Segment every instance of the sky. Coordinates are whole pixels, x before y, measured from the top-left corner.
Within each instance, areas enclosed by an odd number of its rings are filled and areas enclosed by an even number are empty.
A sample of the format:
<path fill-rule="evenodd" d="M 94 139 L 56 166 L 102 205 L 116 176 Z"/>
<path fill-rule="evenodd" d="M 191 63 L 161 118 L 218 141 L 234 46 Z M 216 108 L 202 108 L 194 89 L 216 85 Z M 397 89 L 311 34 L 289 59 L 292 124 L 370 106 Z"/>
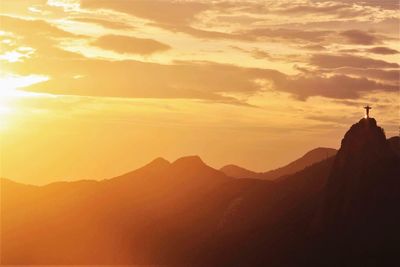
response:
<path fill-rule="evenodd" d="M 260 1 L 240 0 L 190 1 L 158 0 L 1 0 L 0 5 L 0 176 L 20 182 L 34 184 L 44 184 L 60 180 L 105 179 L 130 171 L 147 163 L 159 156 L 171 161 L 186 155 L 198 155 L 210 166 L 219 168 L 227 164 L 236 164 L 255 171 L 264 171 L 284 165 L 316 147 L 339 147 L 341 139 L 349 127 L 364 116 L 363 105 L 372 105 L 371 114 L 385 130 L 387 137 L 399 134 L 400 117 L 399 72 L 399 1 L 393 0 L 342 0 Z"/>

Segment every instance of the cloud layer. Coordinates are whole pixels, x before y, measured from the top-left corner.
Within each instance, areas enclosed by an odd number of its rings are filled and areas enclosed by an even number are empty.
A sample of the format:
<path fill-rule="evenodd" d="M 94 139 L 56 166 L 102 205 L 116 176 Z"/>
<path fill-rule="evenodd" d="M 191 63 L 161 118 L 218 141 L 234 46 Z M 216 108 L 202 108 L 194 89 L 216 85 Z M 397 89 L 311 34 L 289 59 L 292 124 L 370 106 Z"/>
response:
<path fill-rule="evenodd" d="M 11 36 L 1 39 L 8 44 L 2 48 L 3 53 L 23 53 L 21 47 L 30 47 L 30 51 L 12 62 L 2 62 L 8 71 L 21 75 L 37 74 L 49 77 L 47 81 L 32 85 L 24 90 L 57 94 L 111 97 L 184 98 L 244 104 L 246 100 L 237 95 L 252 96 L 268 91 L 287 92 L 296 99 L 304 100 L 314 96 L 342 99 L 356 99 L 373 91 L 392 92 L 398 88 L 399 65 L 394 57 L 399 52 L 392 44 L 399 39 L 396 35 L 380 29 L 387 29 L 384 25 L 395 25 L 399 18 L 390 4 L 380 5 L 355 1 L 351 4 L 343 1 L 302 1 L 295 3 L 288 1 L 271 2 L 255 1 L 179 1 L 170 0 L 131 1 L 81 0 L 79 4 L 67 4 L 61 1 L 53 1 L 51 7 L 40 1 L 33 6 L 42 13 L 57 18 L 51 20 L 35 11 L 33 16 L 2 15 L 1 19 L 3 31 Z M 13 4 L 7 0 L 5 10 L 12 10 Z"/>

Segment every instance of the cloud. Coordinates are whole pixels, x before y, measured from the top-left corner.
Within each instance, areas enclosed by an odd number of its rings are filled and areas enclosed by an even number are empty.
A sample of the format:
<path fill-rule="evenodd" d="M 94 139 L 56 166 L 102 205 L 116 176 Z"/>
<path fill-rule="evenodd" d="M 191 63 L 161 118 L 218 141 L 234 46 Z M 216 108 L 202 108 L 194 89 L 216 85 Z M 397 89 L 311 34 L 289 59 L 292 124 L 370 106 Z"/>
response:
<path fill-rule="evenodd" d="M 258 49 L 254 49 L 250 51 L 248 52 L 250 52 L 252 57 L 258 59 L 263 59 L 267 58 L 268 59 L 272 59 L 271 54 L 263 50 Z"/>
<path fill-rule="evenodd" d="M 298 5 L 280 10 L 279 9 L 279 13 L 292 14 L 325 14 L 323 13 L 331 14 L 338 11 L 350 7 L 346 4 L 331 3 L 325 4 L 314 4 L 310 3 L 307 5 Z"/>
<path fill-rule="evenodd" d="M 351 48 L 353 49 L 341 49 L 337 52 L 343 53 L 352 54 L 363 52 L 363 50 L 359 49 Z"/>
<path fill-rule="evenodd" d="M 278 39 L 291 40 L 295 41 L 296 40 L 300 41 L 313 42 L 320 42 L 324 41 L 326 37 L 333 33 L 331 31 L 319 30 L 313 30 L 313 31 L 297 29 L 279 28 L 275 29 L 267 28 L 258 28 L 246 31 L 242 33 L 243 36 L 247 36 L 248 39 L 263 39 L 274 38 Z"/>
<path fill-rule="evenodd" d="M 59 27 L 54 26 L 43 20 L 23 19 L 4 15 L 0 15 L 1 27 L 3 31 L 8 31 L 18 35 L 20 35 L 26 38 L 36 36 L 48 37 L 57 38 L 63 38 L 78 37 L 77 35 L 63 30 L 58 28 Z"/>
<path fill-rule="evenodd" d="M 208 8 L 208 4 L 191 1 L 176 1 L 154 0 L 151 1 L 147 0 L 137 0 L 133 1 L 119 0 L 81 0 L 81 7 L 99 9 L 103 8 L 110 9 L 153 21 L 156 22 L 177 25 L 185 24 L 193 19 L 198 14 Z"/>
<path fill-rule="evenodd" d="M 115 29 L 119 29 L 124 30 L 131 29 L 135 28 L 133 26 L 123 22 L 107 20 L 105 19 L 94 18 L 84 17 L 76 17 L 74 18 L 70 18 L 70 20 L 72 20 L 80 22 L 96 24 L 102 26 L 106 28 Z"/>
<path fill-rule="evenodd" d="M 327 48 L 321 45 L 315 44 L 315 45 L 313 44 L 309 44 L 311 45 L 306 45 L 299 47 L 306 50 L 317 51 L 327 50 L 325 49 Z"/>
<path fill-rule="evenodd" d="M 386 70 L 370 68 L 357 68 L 345 67 L 343 68 L 335 69 L 334 72 L 337 73 L 345 74 L 350 75 L 355 75 L 359 77 L 365 77 L 378 80 L 391 82 L 391 84 L 395 84 L 399 85 L 400 75 L 400 70 Z"/>
<path fill-rule="evenodd" d="M 390 48 L 384 47 L 374 47 L 366 50 L 368 51 L 366 52 L 370 52 L 372 53 L 386 55 L 397 54 L 400 52 L 398 51 Z"/>
<path fill-rule="evenodd" d="M 150 39 L 144 39 L 130 36 L 114 35 L 106 35 L 100 37 L 91 43 L 93 45 L 99 47 L 103 49 L 110 50 L 114 51 L 118 53 L 126 53 L 135 54 L 148 55 L 153 53 L 165 51 L 171 48 L 169 46 L 160 42 Z"/>
<path fill-rule="evenodd" d="M 25 90 L 56 94 L 107 97 L 148 98 L 173 98 L 200 99 L 210 101 L 239 104 L 244 104 L 237 99 L 225 95 L 252 95 L 267 90 L 273 90 L 287 92 L 299 99 L 305 99 L 316 96 L 340 99 L 355 99 L 368 92 L 380 90 L 385 91 L 393 91 L 399 89 L 395 79 L 399 65 L 396 63 L 348 54 L 319 54 L 314 51 L 331 49 L 330 40 L 339 39 L 337 29 L 314 28 L 309 29 L 304 25 L 291 28 L 288 24 L 284 26 L 267 26 L 259 21 L 253 25 L 241 28 L 233 27 L 223 32 L 214 31 L 215 27 L 205 28 L 208 16 L 203 22 L 204 14 L 212 5 L 217 6 L 216 2 L 170 1 L 100 1 L 84 0 L 81 7 L 97 9 L 108 8 L 150 20 L 152 25 L 157 25 L 170 31 L 183 32 L 197 37 L 215 40 L 216 49 L 223 50 L 230 42 L 218 42 L 218 38 L 251 42 L 276 42 L 289 46 L 298 57 L 287 54 L 280 54 L 281 48 L 273 46 L 242 46 L 241 51 L 252 57 L 259 59 L 267 58 L 271 61 L 281 61 L 273 66 L 292 68 L 296 58 L 300 64 L 298 69 L 308 63 L 310 69 L 300 75 L 288 75 L 273 69 L 254 68 L 208 62 L 174 61 L 169 64 L 162 64 L 129 60 L 109 60 L 97 58 L 90 58 L 63 50 L 58 43 L 66 38 L 89 38 L 62 30 L 47 22 L 6 17 L 6 29 L 22 37 L 21 42 L 36 49 L 35 56 L 27 58 L 22 62 L 8 63 L 4 65 L 8 70 L 21 75 L 45 75 L 49 80 L 26 87 Z M 124 54 L 129 53 L 145 55 L 168 50 L 169 46 L 159 41 L 124 35 L 104 35 L 95 40 L 91 44 L 100 48 Z M 360 36 L 354 35 L 354 30 L 338 32 L 349 42 L 365 42 L 367 32 L 362 31 Z M 96 23 L 101 25 L 123 29 L 126 25 L 114 24 L 113 20 L 108 23 L 100 19 L 77 17 L 77 21 Z M 231 2 L 227 5 L 234 10 L 246 13 L 239 2 Z M 199 25 L 207 30 L 193 28 Z M 240 48 L 243 42 L 234 42 Z M 310 49 L 307 56 L 303 49 Z M 210 26 L 215 22 L 210 20 Z M 350 49 L 355 46 L 345 46 Z"/>
<path fill-rule="evenodd" d="M 229 33 L 210 30 L 204 30 L 195 28 L 189 25 L 195 20 L 196 16 L 203 12 L 212 8 L 213 3 L 188 1 L 142 0 L 129 1 L 121 0 L 115 0 L 111 1 L 105 0 L 81 0 L 81 5 L 83 8 L 96 9 L 101 9 L 103 8 L 125 13 L 144 19 L 150 20 L 149 25 L 154 26 L 173 32 L 181 32 L 198 38 L 209 39 L 229 39 L 242 40 L 248 38 L 242 36 Z M 223 3 L 214 3 L 217 6 Z"/>
<path fill-rule="evenodd" d="M 101 0 L 82 0 L 80 5 L 84 8 L 98 9 L 103 8 L 109 9 L 125 13 L 152 21 L 148 24 L 173 32 L 182 32 L 198 38 L 209 39 L 224 39 L 248 41 L 272 39 L 277 40 L 288 40 L 308 42 L 319 42 L 324 40 L 333 31 L 315 30 L 309 30 L 282 28 L 272 28 L 268 27 L 249 28 L 241 30 L 223 31 L 217 31 L 210 28 L 202 29 L 192 26 L 193 22 L 200 21 L 199 15 L 207 11 L 223 12 L 227 8 L 233 12 L 239 10 L 246 11 L 250 7 L 250 12 L 255 12 L 254 6 L 258 9 L 264 5 L 252 5 L 245 1 L 241 2 L 207 2 L 203 1 L 199 2 L 191 1 L 169 1 L 157 0 L 147 1 L 139 0 L 131 1 L 117 0 L 113 1 Z"/>
<path fill-rule="evenodd" d="M 341 35 L 346 38 L 349 43 L 353 44 L 368 45 L 372 45 L 378 43 L 380 43 L 380 40 L 375 36 L 366 32 L 359 30 L 348 30 L 340 33 L 340 35 Z"/>
<path fill-rule="evenodd" d="M 303 63 L 305 58 L 303 55 L 299 54 L 288 54 L 284 55 L 276 54 L 272 54 L 269 52 L 265 50 L 257 48 L 247 49 L 232 45 L 231 48 L 246 54 L 250 55 L 252 58 L 261 60 L 262 59 L 267 59 L 270 61 L 281 62 L 285 62 L 289 61 L 292 63 Z M 293 67 L 296 68 L 296 66 Z"/>
<path fill-rule="evenodd" d="M 220 102 L 239 102 L 233 98 L 225 97 L 220 93 L 229 92 L 239 92 L 249 94 L 255 93 L 262 89 L 261 85 L 254 81 L 260 77 L 275 77 L 283 74 L 273 70 L 252 69 L 207 62 L 180 62 L 170 65 L 140 62 L 131 60 L 119 61 L 111 61 L 96 59 L 65 59 L 61 60 L 53 58 L 31 58 L 22 63 L 7 64 L 7 68 L 22 75 L 29 73 L 39 73 L 51 77 L 48 81 L 36 84 L 25 89 L 30 91 L 69 95 L 115 97 L 150 98 L 178 98 L 214 100 Z"/>
<path fill-rule="evenodd" d="M 185 33 L 194 37 L 204 39 L 220 39 L 244 41 L 289 41 L 312 42 L 323 42 L 329 35 L 333 34 L 333 31 L 313 30 L 292 29 L 286 28 L 257 28 L 241 30 L 230 32 L 223 32 L 199 29 L 185 25 L 175 25 L 156 23 L 149 24 L 169 31 Z"/>
<path fill-rule="evenodd" d="M 347 27 L 353 24 L 342 21 L 344 17 L 352 19 L 372 13 L 370 9 L 361 8 L 347 3 L 338 3 L 334 1 L 323 3 L 314 3 L 306 0 L 302 4 L 296 3 L 275 3 L 267 4 L 262 2 L 242 1 L 186 1 L 164 0 L 137 0 L 133 1 L 117 0 L 110 1 L 106 0 L 81 0 L 81 7 L 92 10 L 101 9 L 107 9 L 125 13 L 137 17 L 148 20 L 148 25 L 158 27 L 174 33 L 178 32 L 187 34 L 196 38 L 216 40 L 220 39 L 251 42 L 256 41 L 263 42 L 267 41 L 274 42 L 300 42 L 304 44 L 308 43 L 322 45 L 334 43 L 342 43 L 371 45 L 380 43 L 378 37 L 367 32 L 356 29 L 345 30 L 339 33 L 335 25 L 329 29 L 322 26 L 333 19 L 327 20 L 328 16 L 340 18 L 339 22 Z M 312 19 L 315 23 L 323 25 L 316 27 L 306 27 L 309 21 L 306 17 L 317 14 L 320 20 Z M 282 20 L 289 21 L 287 25 L 277 21 L 271 20 L 270 15 L 282 17 Z M 291 23 L 295 18 L 304 16 L 305 20 L 301 23 Z"/>
<path fill-rule="evenodd" d="M 69 58 L 69 57 L 74 58 L 81 57 L 80 55 L 72 52 L 66 51 L 57 47 L 58 43 L 58 40 L 67 39 L 71 39 L 88 38 L 85 36 L 79 35 L 69 32 L 63 30 L 43 20 L 37 20 L 25 19 L 1 15 L 0 17 L 1 27 L 2 31 L 13 33 L 11 37 L 13 39 L 15 47 L 31 47 L 35 50 L 35 54 L 40 54 L 46 57 Z"/>
<path fill-rule="evenodd" d="M 243 40 L 247 40 L 250 38 L 249 37 L 241 35 L 242 34 L 230 33 L 222 32 L 207 30 L 197 29 L 190 26 L 184 25 L 175 25 L 159 23 L 149 23 L 149 25 L 161 28 L 175 33 L 178 32 L 187 34 L 197 38 L 206 39 L 220 39 Z M 252 41 L 255 38 L 251 38 Z"/>
<path fill-rule="evenodd" d="M 380 1 L 374 0 L 335 0 L 336 2 L 340 2 L 348 4 L 356 4 L 362 6 L 367 6 L 378 7 L 383 9 L 392 10 L 398 10 L 400 7 L 400 3 L 396 0 L 384 0 Z M 331 0 L 311 0 L 314 2 L 331 2 Z"/>
<path fill-rule="evenodd" d="M 387 91 L 394 91 L 398 90 L 398 86 L 382 83 L 364 78 L 355 78 L 344 75 L 336 75 L 328 77 L 315 75 L 313 76 L 308 76 L 290 77 L 286 79 L 277 81 L 276 87 L 283 91 L 289 92 L 301 99 L 305 99 L 311 96 L 321 96 L 330 98 L 345 99 L 352 99 L 359 98 L 363 93 L 380 90 Z"/>
<path fill-rule="evenodd" d="M 316 54 L 311 56 L 309 63 L 318 67 L 331 69 L 336 68 L 346 67 L 363 68 L 398 68 L 400 64 L 387 62 L 382 60 L 378 60 L 364 57 L 348 55 L 336 55 L 320 54 Z"/>
<path fill-rule="evenodd" d="M 309 115 L 305 117 L 308 119 L 324 122 L 333 122 L 337 124 L 337 123 L 344 124 L 348 125 L 351 124 L 359 118 L 358 114 L 356 115 L 347 116 L 333 115 Z M 359 108 L 360 103 L 357 103 L 356 107 L 357 105 Z"/>
<path fill-rule="evenodd" d="M 358 98 L 363 93 L 380 90 L 387 91 L 397 91 L 397 86 L 362 78 L 356 78 L 343 75 L 326 76 L 315 74 L 288 76 L 278 71 L 269 69 L 249 68 L 206 62 L 180 62 L 170 65 L 140 62 L 131 60 L 119 61 L 109 61 L 97 59 L 71 59 L 59 61 L 52 59 L 42 59 L 32 58 L 21 64 L 15 63 L 9 66 L 23 75 L 27 73 L 36 73 L 49 76 L 50 80 L 24 88 L 30 91 L 67 95 L 143 98 L 174 98 L 201 99 L 219 102 L 238 104 L 243 102 L 231 97 L 225 97 L 222 93 L 242 93 L 250 95 L 269 89 L 288 92 L 303 100 L 313 96 L 344 99 Z M 22 69 L 17 69 L 20 64 Z"/>

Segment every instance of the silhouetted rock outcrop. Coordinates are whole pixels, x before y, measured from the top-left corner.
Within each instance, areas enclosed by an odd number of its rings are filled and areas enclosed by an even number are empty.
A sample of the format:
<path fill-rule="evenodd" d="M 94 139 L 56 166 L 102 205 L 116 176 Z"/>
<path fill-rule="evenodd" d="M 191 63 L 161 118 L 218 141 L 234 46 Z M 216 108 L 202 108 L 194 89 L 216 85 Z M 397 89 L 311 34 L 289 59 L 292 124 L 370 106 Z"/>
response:
<path fill-rule="evenodd" d="M 363 119 L 353 125 L 343 138 L 341 147 L 335 159 L 324 194 L 323 213 L 323 228 L 324 240 L 327 245 L 327 254 L 332 261 L 332 265 L 341 266 L 382 266 L 386 262 L 394 257 L 395 249 L 400 238 L 399 232 L 400 214 L 398 207 L 400 200 L 400 162 L 385 136 L 383 129 L 377 126 L 374 118 Z"/>

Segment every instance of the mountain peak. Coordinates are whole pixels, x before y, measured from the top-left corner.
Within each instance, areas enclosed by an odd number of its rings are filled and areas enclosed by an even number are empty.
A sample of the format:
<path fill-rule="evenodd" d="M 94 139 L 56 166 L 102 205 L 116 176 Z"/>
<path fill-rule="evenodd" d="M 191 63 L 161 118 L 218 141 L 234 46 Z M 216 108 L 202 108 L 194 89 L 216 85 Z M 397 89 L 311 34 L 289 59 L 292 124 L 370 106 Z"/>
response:
<path fill-rule="evenodd" d="M 168 164 L 169 166 L 170 162 L 169 161 L 161 157 L 157 157 L 157 158 L 150 162 L 150 164 L 165 164 L 163 165 Z"/>
<path fill-rule="evenodd" d="M 199 156 L 195 155 L 190 155 L 192 156 L 188 156 L 182 157 L 174 161 L 172 164 L 176 166 L 177 165 L 194 166 L 201 166 L 206 165 Z"/>
<path fill-rule="evenodd" d="M 178 159 L 171 164 L 171 170 L 175 175 L 179 175 L 183 174 L 187 178 L 202 178 L 202 180 L 206 179 L 218 179 L 223 178 L 224 180 L 228 177 L 221 172 L 205 164 L 199 156 L 187 156 Z"/>
<path fill-rule="evenodd" d="M 170 162 L 165 159 L 161 157 L 157 157 L 159 158 L 156 158 L 146 165 L 144 167 L 161 168 L 165 167 L 170 165 Z"/>
<path fill-rule="evenodd" d="M 158 173 L 162 172 L 166 169 L 171 165 L 171 163 L 165 159 L 161 157 L 158 157 L 144 166 L 138 169 L 128 173 L 123 176 L 129 175 L 128 176 L 133 173 Z"/>
<path fill-rule="evenodd" d="M 347 132 L 342 140 L 340 149 L 337 157 L 339 162 L 337 164 L 341 165 L 341 162 L 349 162 L 346 160 L 357 156 L 357 160 L 366 159 L 372 157 L 386 156 L 391 153 L 387 151 L 390 151 L 389 145 L 386 139 L 384 131 L 381 127 L 378 126 L 376 120 L 372 118 L 363 118 L 357 123 L 353 124 Z"/>

